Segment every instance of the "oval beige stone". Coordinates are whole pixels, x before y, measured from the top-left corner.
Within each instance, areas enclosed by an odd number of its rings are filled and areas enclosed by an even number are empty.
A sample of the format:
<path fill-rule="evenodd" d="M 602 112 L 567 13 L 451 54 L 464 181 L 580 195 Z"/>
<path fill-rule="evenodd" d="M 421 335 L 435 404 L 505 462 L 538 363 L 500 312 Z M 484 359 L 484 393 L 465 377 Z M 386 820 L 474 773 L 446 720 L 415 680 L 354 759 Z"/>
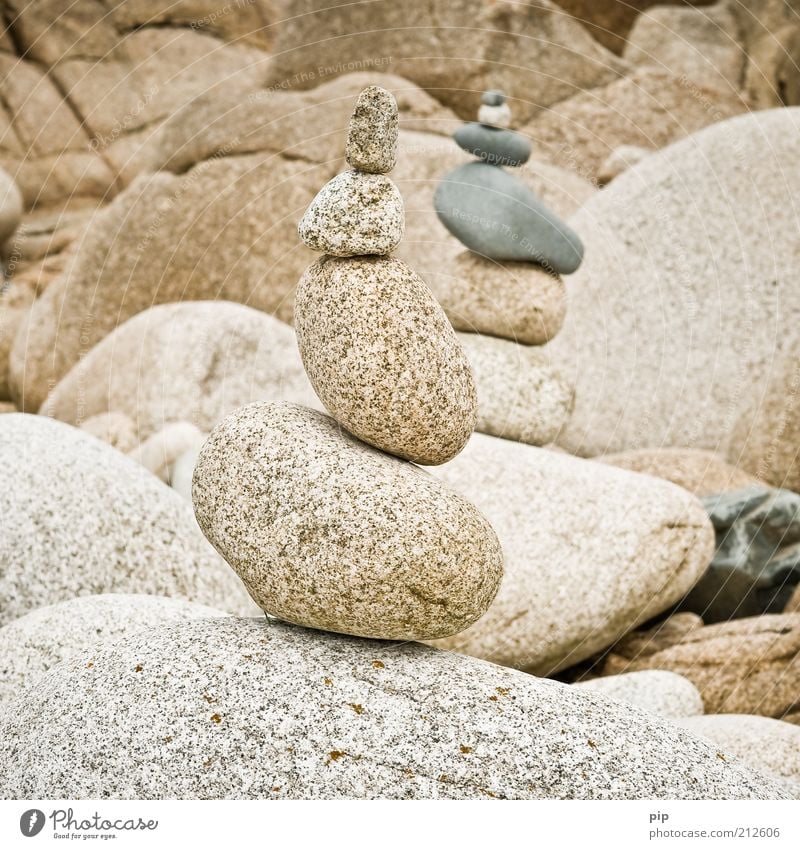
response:
<path fill-rule="evenodd" d="M 412 640 L 456 634 L 475 621 L 491 604 L 502 576 L 502 553 L 494 530 L 473 505 L 420 469 L 368 447 L 344 433 L 333 419 L 309 409 L 281 402 L 261 402 L 239 409 L 218 425 L 201 450 L 194 473 L 192 494 L 196 517 L 204 533 L 242 579 L 255 602 L 268 613 L 307 627 L 382 639 Z"/>
<path fill-rule="evenodd" d="M 477 415 L 477 395 L 472 369 L 446 316 L 426 285 L 411 268 L 398 259 L 365 257 L 346 260 L 326 255 L 307 269 L 298 286 L 295 307 L 295 324 L 301 356 L 309 379 L 328 412 L 358 438 L 386 452 L 426 465 L 438 465 L 454 457 L 465 445 L 474 428 Z"/>
<path fill-rule="evenodd" d="M 470 251 L 463 251 L 449 264 L 437 271 L 427 273 L 426 279 L 454 327 L 459 331 L 476 332 L 508 339 L 527 345 L 541 345 L 554 338 L 564 322 L 566 307 L 566 296 L 564 283 L 560 277 L 549 273 L 539 266 L 525 262 L 499 262 L 484 258 Z"/>

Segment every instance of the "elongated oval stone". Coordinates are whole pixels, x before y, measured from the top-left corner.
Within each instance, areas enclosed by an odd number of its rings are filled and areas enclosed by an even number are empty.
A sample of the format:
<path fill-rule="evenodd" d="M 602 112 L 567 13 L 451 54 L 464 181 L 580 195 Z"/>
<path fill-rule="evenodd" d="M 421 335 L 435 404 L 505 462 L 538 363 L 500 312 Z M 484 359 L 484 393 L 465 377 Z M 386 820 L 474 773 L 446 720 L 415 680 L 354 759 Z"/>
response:
<path fill-rule="evenodd" d="M 509 130 L 495 128 L 472 122 L 463 125 L 454 132 L 453 137 L 459 147 L 490 165 L 507 166 L 515 167 L 523 164 L 529 159 L 531 152 L 531 143 L 523 136 Z"/>
<path fill-rule="evenodd" d="M 446 175 L 437 188 L 434 200 L 436 211 L 444 226 L 468 248 L 486 257 L 497 260 L 535 262 L 556 273 L 567 274 L 574 272 L 583 260 L 583 246 L 578 235 L 540 202 L 525 186 L 500 168 L 480 161 L 463 165 Z"/>

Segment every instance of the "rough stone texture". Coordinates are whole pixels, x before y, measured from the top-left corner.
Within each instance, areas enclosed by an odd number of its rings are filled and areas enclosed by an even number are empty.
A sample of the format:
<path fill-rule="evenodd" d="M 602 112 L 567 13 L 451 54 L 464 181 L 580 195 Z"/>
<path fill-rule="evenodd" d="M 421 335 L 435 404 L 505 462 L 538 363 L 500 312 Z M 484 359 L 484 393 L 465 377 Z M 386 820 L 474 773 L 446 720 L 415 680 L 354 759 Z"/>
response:
<path fill-rule="evenodd" d="M 465 151 L 491 165 L 516 167 L 525 163 L 530 157 L 532 148 L 530 142 L 522 135 L 506 130 L 489 127 L 473 122 L 459 127 L 453 135 L 455 142 Z"/>
<path fill-rule="evenodd" d="M 107 443 L 123 453 L 129 453 L 137 447 L 139 440 L 134 422 L 129 416 L 123 413 L 113 411 L 105 413 L 99 413 L 89 417 L 80 426 L 81 430 L 85 431 L 100 440 Z"/>
<path fill-rule="evenodd" d="M 23 211 L 23 200 L 19 189 L 12 177 L 0 167 L 0 246 L 14 234 L 21 220 Z"/>
<path fill-rule="evenodd" d="M 475 427 L 478 400 L 470 365 L 445 314 L 424 282 L 402 261 L 392 258 L 339 259 L 324 256 L 307 270 L 298 285 L 295 308 L 296 331 L 301 356 L 312 385 L 329 413 L 359 439 L 390 453 L 425 465 L 445 462 L 461 450 Z"/>
<path fill-rule="evenodd" d="M 207 436 L 192 424 L 187 422 L 173 422 L 149 437 L 132 451 L 129 456 L 165 482 L 169 482 L 172 465 L 187 451 L 198 451 Z"/>
<path fill-rule="evenodd" d="M 573 392 L 540 351 L 497 338 L 471 333 L 458 333 L 459 340 L 473 370 L 478 395 L 478 415 L 475 429 L 481 432 L 534 445 L 543 445 L 553 442 L 570 413 L 573 405 Z"/>
<path fill-rule="evenodd" d="M 741 713 L 758 714 L 798 722 L 797 696 L 800 686 L 800 613 L 767 615 L 704 626 L 697 615 L 682 612 L 647 631 L 632 633 L 619 642 L 607 657 L 602 667 L 603 674 L 615 674 L 642 669 L 664 669 L 676 672 L 690 679 L 700 691 L 707 713 Z"/>
<path fill-rule="evenodd" d="M 275 86 L 314 88 L 321 77 L 344 73 L 355 68 L 398 73 L 427 90 L 466 120 L 474 119 L 484 90 L 501 89 L 513 100 L 512 107 L 521 120 L 579 90 L 615 79 L 628 65 L 596 43 L 583 28 L 548 0 L 526 5 L 502 0 L 491 4 L 477 0 L 415 0 L 399 5 L 393 0 L 379 0 L 365 4 L 332 5 L 328 0 L 281 0 L 269 82 Z M 335 37 L 320 39 L 320 33 L 336 33 Z"/>
<path fill-rule="evenodd" d="M 680 718 L 676 720 L 677 724 L 691 732 L 707 739 L 726 753 L 730 753 L 745 763 L 776 781 L 785 785 L 786 789 L 794 799 L 800 798 L 800 728 L 792 724 L 765 717 L 749 715 L 722 714 Z"/>
<path fill-rule="evenodd" d="M 447 229 L 469 249 L 487 258 L 502 261 L 536 262 L 551 272 L 569 274 L 577 269 L 583 257 L 583 247 L 577 234 L 541 203 L 538 198 L 513 176 L 495 165 L 472 161 L 443 176 L 434 196 L 434 202 L 437 214 Z"/>
<path fill-rule="evenodd" d="M 206 433 L 227 413 L 253 400 L 284 399 L 316 406 L 316 399 L 304 372 L 292 329 L 269 315 L 242 305 L 222 301 L 158 305 L 131 318 L 99 343 L 62 379 L 43 403 L 41 412 L 73 424 L 104 411 L 122 412 L 133 420 L 138 439 L 144 440 L 174 421 L 186 421 Z"/>
<path fill-rule="evenodd" d="M 95 645 L 154 628 L 169 622 L 229 615 L 221 611 L 186 600 L 144 595 L 106 594 L 71 599 L 37 609 L 0 628 L 0 702 L 11 700 L 25 687 L 37 681 L 52 666 L 72 656 L 83 655 Z"/>
<path fill-rule="evenodd" d="M 426 274 L 426 279 L 456 330 L 482 333 L 508 339 L 526 345 L 541 345 L 555 337 L 564 322 L 566 306 L 566 295 L 564 283 L 560 277 L 549 273 L 540 267 L 529 263 L 499 263 L 479 256 L 469 251 L 461 251 L 447 267 Z"/>
<path fill-rule="evenodd" d="M 703 701 L 698 690 L 687 678 L 672 672 L 657 670 L 645 670 L 619 675 L 614 675 L 578 682 L 574 686 L 581 689 L 599 692 L 613 699 L 630 704 L 653 713 L 670 718 L 689 717 L 704 713 Z"/>
<path fill-rule="evenodd" d="M 351 167 L 364 172 L 383 174 L 392 170 L 396 162 L 398 138 L 398 105 L 390 91 L 371 84 L 359 96 L 349 126 L 345 150 L 346 160 Z"/>
<path fill-rule="evenodd" d="M 578 663 L 677 601 L 703 572 L 713 553 L 713 531 L 702 505 L 689 494 L 671 484 L 547 450 L 476 434 L 459 457 L 432 472 L 475 504 L 491 521 L 503 548 L 506 574 L 492 608 L 468 630 L 440 645 L 540 674 L 548 674 Z"/>
<path fill-rule="evenodd" d="M 638 18 L 628 37 L 623 57 L 636 65 L 654 65 L 702 86 L 716 88 L 724 92 L 739 92 L 743 82 L 747 56 L 739 41 L 740 30 L 736 15 L 726 0 L 715 5 L 699 9 L 672 5 L 656 6 Z"/>
<path fill-rule="evenodd" d="M 615 53 L 621 54 L 625 47 L 627 38 L 640 13 L 648 10 L 655 6 L 663 4 L 665 0 L 557 0 L 557 5 L 565 10 L 584 26 L 596 40 Z M 714 0 L 677 0 L 695 6 L 705 6 Z"/>
<path fill-rule="evenodd" d="M 636 145 L 620 145 L 613 150 L 600 166 L 597 171 L 597 181 L 602 186 L 606 185 L 629 168 L 641 161 L 653 151 Z"/>
<path fill-rule="evenodd" d="M 800 491 L 800 361 L 798 355 L 798 343 L 790 336 L 785 347 L 775 352 L 774 358 L 769 364 L 769 373 L 765 380 L 754 385 L 754 390 L 742 402 L 742 410 L 733 426 L 727 446 L 727 459 L 776 487 Z"/>
<path fill-rule="evenodd" d="M 31 307 L 14 307 L 7 304 L 4 294 L 5 290 L 0 288 L 0 399 L 5 400 L 11 398 L 11 394 L 8 375 L 10 354 L 17 333 L 26 320 Z M 2 282 L 2 272 L 0 268 L 0 282 Z"/>
<path fill-rule="evenodd" d="M 475 621 L 492 602 L 502 575 L 502 556 L 497 538 L 489 523 L 472 505 L 414 466 L 385 455 L 344 434 L 333 419 L 308 409 L 280 402 L 251 404 L 228 417 L 214 430 L 201 450 L 194 474 L 192 496 L 197 519 L 206 536 L 239 575 L 256 603 L 269 613 L 308 627 L 380 638 L 406 640 L 441 637 L 456 633 Z"/>
<path fill-rule="evenodd" d="M 203 539 L 184 500 L 131 460 L 82 431 L 40 416 L 13 414 L 0 416 L 0 466 L 5 471 L 0 503 L 0 624 L 6 623 L 35 608 L 72 597 L 107 592 L 131 592 L 185 598 L 237 613 L 251 609 L 238 579 Z"/>
<path fill-rule="evenodd" d="M 403 238 L 404 228 L 404 211 L 402 198 L 397 188 L 390 179 L 382 174 L 362 173 L 358 171 L 345 171 L 332 179 L 321 189 L 299 222 L 298 233 L 304 244 L 316 251 L 341 257 L 364 255 L 385 255 L 391 253 Z"/>
<path fill-rule="evenodd" d="M 57 666 L 0 714 L 0 771 L 4 775 L 3 795 L 12 798 L 324 798 L 471 798 L 701 799 L 786 798 L 785 789 L 747 766 L 718 757 L 717 747 L 662 719 L 595 694 L 419 645 L 400 645 L 318 633 L 263 620 L 221 619 L 167 625 L 91 651 L 91 665 L 81 656 Z"/>
<path fill-rule="evenodd" d="M 710 451 L 679 448 L 655 448 L 651 449 L 636 449 L 616 454 L 610 454 L 594 458 L 600 462 L 668 480 L 699 496 L 703 496 L 742 489 L 748 486 L 762 484 L 760 480 L 743 470 L 725 462 L 721 456 Z"/>
<path fill-rule="evenodd" d="M 800 243 L 790 238 L 764 238 L 764 233 L 791 233 L 796 228 L 795 203 L 800 184 L 800 149 L 790 141 L 800 128 L 800 108 L 756 112 L 719 123 L 651 156 L 590 199 L 570 221 L 587 244 L 587 261 L 570 281 L 566 320 L 559 335 L 550 346 L 550 356 L 576 388 L 576 409 L 558 441 L 572 453 L 594 455 L 635 448 L 680 446 L 723 452 L 737 418 L 773 377 L 781 354 L 793 347 L 800 308 L 800 289 L 793 284 Z"/>
<path fill-rule="evenodd" d="M 680 608 L 700 615 L 706 624 L 768 613 L 779 613 L 784 609 L 800 579 L 800 495 L 786 490 L 776 490 L 761 486 L 752 486 L 745 489 L 704 498 L 703 502 L 715 527 L 716 551 L 707 571 L 681 602 Z"/>
<path fill-rule="evenodd" d="M 646 67 L 603 87 L 577 93 L 533 119 L 522 131 L 531 138 L 540 156 L 564 168 L 570 168 L 589 180 L 594 180 L 600 167 L 614 150 L 623 144 L 655 149 L 663 147 L 709 125 L 746 111 L 748 105 L 736 95 L 697 85 L 661 69 Z"/>

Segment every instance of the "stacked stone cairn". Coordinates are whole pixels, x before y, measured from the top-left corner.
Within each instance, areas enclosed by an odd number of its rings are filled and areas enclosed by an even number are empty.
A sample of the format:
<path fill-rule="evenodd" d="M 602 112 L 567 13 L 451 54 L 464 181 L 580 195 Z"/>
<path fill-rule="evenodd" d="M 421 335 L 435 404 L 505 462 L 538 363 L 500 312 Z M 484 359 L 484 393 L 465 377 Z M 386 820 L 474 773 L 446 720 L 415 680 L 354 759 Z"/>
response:
<path fill-rule="evenodd" d="M 206 536 L 238 574 L 255 602 L 267 613 L 298 625 L 360 636 L 399 640 L 435 639 L 463 631 L 487 610 L 497 591 L 503 572 L 501 548 L 493 528 L 473 505 L 414 464 L 438 465 L 454 457 L 467 443 L 476 421 L 476 392 L 470 365 L 446 316 L 429 289 L 410 267 L 390 255 L 404 235 L 404 210 L 400 193 L 386 175 L 395 165 L 398 134 L 397 106 L 391 93 L 372 85 L 360 94 L 349 127 L 345 156 L 352 169 L 333 178 L 316 196 L 298 225 L 302 241 L 324 255 L 307 269 L 298 285 L 295 307 L 296 332 L 303 363 L 316 392 L 331 416 L 285 402 L 259 402 L 240 409 L 219 423 L 200 452 L 193 480 L 193 500 L 197 519 Z"/>
<path fill-rule="evenodd" d="M 541 346 L 554 338 L 562 326 L 566 310 L 565 287 L 560 275 L 574 272 L 582 261 L 583 247 L 579 237 L 506 168 L 520 168 L 531 158 L 531 143 L 523 136 L 510 130 L 511 112 L 503 92 L 489 90 L 483 96 L 477 122 L 463 124 L 453 135 L 458 146 L 478 159 L 460 166 L 443 177 L 434 196 L 435 209 L 441 222 L 468 250 L 458 255 L 441 283 L 432 282 L 439 299 L 470 356 L 481 396 L 478 430 L 537 445 L 553 441 L 572 413 L 573 390 L 542 353 L 529 346 Z M 513 375 L 516 386 L 504 393 L 503 408 L 494 410 L 492 386 L 501 362 L 504 374 Z"/>

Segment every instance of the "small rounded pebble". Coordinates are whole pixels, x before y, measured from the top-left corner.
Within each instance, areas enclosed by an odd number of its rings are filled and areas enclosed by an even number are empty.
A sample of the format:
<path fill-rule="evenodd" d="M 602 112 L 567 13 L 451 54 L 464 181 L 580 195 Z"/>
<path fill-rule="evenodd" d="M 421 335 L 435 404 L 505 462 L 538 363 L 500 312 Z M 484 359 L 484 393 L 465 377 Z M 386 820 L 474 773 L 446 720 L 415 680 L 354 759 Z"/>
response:
<path fill-rule="evenodd" d="M 347 162 L 351 167 L 360 171 L 379 174 L 385 174 L 392 170 L 396 162 L 398 138 L 398 108 L 394 96 L 385 89 L 374 85 L 366 87 L 359 95 L 349 126 L 345 152 Z"/>
<path fill-rule="evenodd" d="M 502 91 L 496 90 L 487 90 L 482 96 L 481 100 L 482 104 L 495 107 L 503 105 L 506 101 L 506 96 Z"/>
<path fill-rule="evenodd" d="M 482 124 L 491 127 L 502 128 L 504 129 L 510 127 L 511 121 L 511 112 L 508 104 L 503 104 L 499 106 L 493 106 L 481 105 L 478 112 L 478 121 Z"/>

